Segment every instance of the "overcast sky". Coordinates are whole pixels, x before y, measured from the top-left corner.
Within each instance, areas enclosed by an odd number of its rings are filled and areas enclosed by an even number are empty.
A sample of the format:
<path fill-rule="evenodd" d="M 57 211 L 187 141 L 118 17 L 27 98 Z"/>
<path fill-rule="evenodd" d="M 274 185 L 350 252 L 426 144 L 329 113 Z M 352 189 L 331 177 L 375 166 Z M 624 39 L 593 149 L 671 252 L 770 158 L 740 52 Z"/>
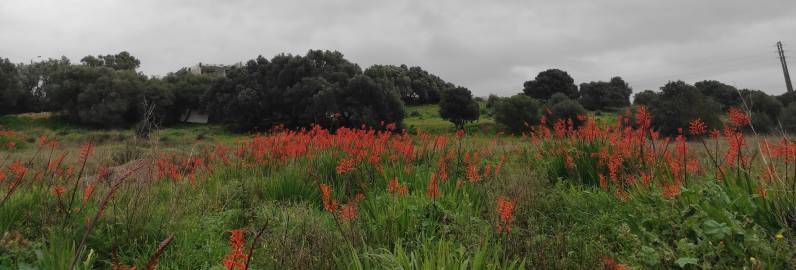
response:
<path fill-rule="evenodd" d="M 667 81 L 681 79 L 690 83 L 705 79 L 716 79 L 744 88 L 761 89 L 773 94 L 785 92 L 784 80 L 774 44 L 781 39 L 787 50 L 796 51 L 796 0 L 575 0 L 571 1 L 533 0 L 484 1 L 454 0 L 362 0 L 358 1 L 306 0 L 274 1 L 252 0 L 125 0 L 0 0 L 0 56 L 16 62 L 28 62 L 37 57 L 69 57 L 74 63 L 87 54 L 107 54 L 127 50 L 142 61 L 140 70 L 149 75 L 159 75 L 201 62 L 222 64 L 248 60 L 260 55 L 270 57 L 281 52 L 303 54 L 310 49 L 339 50 L 363 68 L 376 64 L 403 64 L 420 66 L 446 80 L 469 88 L 478 96 L 489 94 L 510 95 L 521 91 L 523 82 L 548 68 L 563 68 L 579 83 L 621 76 L 636 90 L 657 89 Z M 795 57 L 790 68 L 796 73 Z"/>

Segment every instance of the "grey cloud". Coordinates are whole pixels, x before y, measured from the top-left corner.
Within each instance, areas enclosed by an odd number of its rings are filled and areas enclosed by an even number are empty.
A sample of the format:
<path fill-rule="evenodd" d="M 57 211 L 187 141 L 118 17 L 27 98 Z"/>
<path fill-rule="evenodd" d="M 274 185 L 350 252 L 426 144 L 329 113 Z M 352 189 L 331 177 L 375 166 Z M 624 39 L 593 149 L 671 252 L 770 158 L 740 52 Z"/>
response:
<path fill-rule="evenodd" d="M 229 63 L 248 60 L 261 54 L 267 57 L 282 52 L 303 54 L 308 49 L 337 49 L 364 68 L 373 64 L 398 64 L 419 65 L 454 83 L 471 88 L 478 95 L 516 93 L 534 74 L 547 68 L 564 68 L 579 82 L 608 79 L 612 76 L 623 76 L 636 90 L 655 89 L 668 80 L 683 79 L 691 82 L 702 79 L 722 79 L 742 87 L 763 89 L 771 93 L 781 93 L 784 87 L 773 45 L 778 40 L 795 47 L 796 21 L 792 17 L 796 10 L 796 0 L 745 1 L 741 0 L 666 1 L 602 0 L 545 1 L 537 0 L 477 1 L 468 0 L 336 1 L 310 0 L 280 1 L 142 0 L 138 1 L 40 0 L 2 0 L 0 4 L 0 56 L 24 63 L 39 55 L 50 57 L 66 56 L 77 62 L 84 55 L 128 50 L 142 60 L 142 72 L 158 75 L 200 62 Z"/>

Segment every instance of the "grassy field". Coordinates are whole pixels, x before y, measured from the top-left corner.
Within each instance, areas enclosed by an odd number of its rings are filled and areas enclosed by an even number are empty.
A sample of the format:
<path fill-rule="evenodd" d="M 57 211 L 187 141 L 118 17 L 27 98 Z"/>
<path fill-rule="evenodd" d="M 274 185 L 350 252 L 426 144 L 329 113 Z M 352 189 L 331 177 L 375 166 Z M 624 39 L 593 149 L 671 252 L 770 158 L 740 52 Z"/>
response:
<path fill-rule="evenodd" d="M 796 221 L 796 145 L 773 138 L 754 138 L 728 131 L 716 138 L 651 139 L 646 128 L 617 127 L 615 113 L 591 114 L 594 124 L 560 129 L 538 128 L 526 137 L 499 135 L 492 118 L 468 124 L 466 134 L 454 134 L 452 124 L 439 118 L 436 106 L 408 107 L 405 127 L 422 131 L 404 135 L 363 130 L 285 132 L 257 135 L 233 134 L 213 125 L 186 125 L 161 129 L 146 139 L 136 138 L 132 130 L 95 130 L 68 125 L 46 115 L 7 116 L 0 118 L 0 245 L 0 269 L 219 269 L 793 269 L 796 265 L 793 225 Z"/>

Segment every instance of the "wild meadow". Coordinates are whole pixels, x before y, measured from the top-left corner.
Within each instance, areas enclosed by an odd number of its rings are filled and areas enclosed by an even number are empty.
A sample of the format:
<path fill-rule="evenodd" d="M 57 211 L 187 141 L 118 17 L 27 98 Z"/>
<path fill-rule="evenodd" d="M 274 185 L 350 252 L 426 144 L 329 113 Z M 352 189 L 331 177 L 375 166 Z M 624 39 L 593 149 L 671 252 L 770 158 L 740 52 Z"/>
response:
<path fill-rule="evenodd" d="M 530 126 L 521 137 L 474 131 L 427 133 L 422 130 L 400 130 L 394 125 L 383 123 L 381 128 L 342 128 L 332 131 L 317 126 L 301 130 L 274 129 L 270 132 L 243 136 L 209 132 L 200 128 L 166 129 L 146 140 L 134 139 L 130 132 L 96 132 L 43 125 L 39 120 L 4 117 L 6 125 L 18 128 L 0 131 L 0 269 L 692 269 L 793 269 L 796 265 L 794 235 L 796 223 L 796 143 L 788 138 L 756 135 L 742 132 L 749 123 L 748 113 L 731 108 L 721 127 L 710 127 L 696 118 L 672 137 L 663 136 L 651 127 L 651 115 L 642 105 L 609 123 L 587 116 Z"/>

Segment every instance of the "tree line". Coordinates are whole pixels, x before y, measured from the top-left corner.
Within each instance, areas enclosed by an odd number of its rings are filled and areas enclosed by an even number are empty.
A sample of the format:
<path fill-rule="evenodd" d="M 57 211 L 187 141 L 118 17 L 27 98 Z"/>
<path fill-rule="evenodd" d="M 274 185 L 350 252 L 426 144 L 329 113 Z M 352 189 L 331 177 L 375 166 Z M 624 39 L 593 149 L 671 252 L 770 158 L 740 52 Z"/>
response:
<path fill-rule="evenodd" d="M 404 104 L 432 104 L 440 102 L 444 92 L 458 87 L 418 67 L 375 65 L 363 71 L 358 65 L 345 59 L 341 52 L 312 50 L 303 55 L 279 54 L 270 59 L 259 56 L 239 68 L 232 68 L 222 78 L 193 74 L 184 69 L 159 77 L 148 77 L 135 70 L 141 65 L 138 59 L 126 52 L 109 55 L 87 56 L 81 59 L 80 64 L 73 64 L 66 57 L 28 64 L 15 64 L 6 59 L 0 59 L 0 114 L 51 111 L 74 123 L 106 128 L 127 127 L 145 120 L 167 125 L 177 123 L 188 113 L 196 111 L 209 113 L 211 122 L 225 124 L 239 131 L 262 131 L 278 126 L 289 128 L 307 128 L 314 124 L 330 128 L 345 126 L 385 127 L 390 123 L 400 126 L 404 117 Z M 146 114 L 151 111 L 151 120 Z"/>
<path fill-rule="evenodd" d="M 661 87 L 659 92 L 648 90 L 637 93 L 634 97 L 633 105 L 642 105 L 647 107 L 652 115 L 652 125 L 664 135 L 673 135 L 678 133 L 680 128 L 687 127 L 691 120 L 700 118 L 711 127 L 721 129 L 720 118 L 726 111 L 735 108 L 749 112 L 751 124 L 748 131 L 766 133 L 782 130 L 796 133 L 796 93 L 790 92 L 775 97 L 759 90 L 741 89 L 713 80 L 704 80 L 691 85 L 681 81 L 671 81 Z M 522 93 L 511 97 L 503 98 L 491 95 L 487 101 L 487 107 L 494 116 L 496 121 L 515 133 L 526 132 L 529 126 L 545 123 L 552 126 L 559 119 L 571 119 L 576 127 L 582 122 L 578 115 L 586 115 L 586 110 L 609 111 L 618 111 L 630 107 L 630 97 L 633 92 L 632 88 L 619 76 L 606 81 L 583 83 L 578 87 L 567 72 L 556 69 L 550 69 L 539 73 L 533 80 L 525 82 Z"/>
<path fill-rule="evenodd" d="M 79 64 L 73 64 L 65 57 L 27 64 L 15 64 L 0 57 L 0 114 L 50 111 L 73 123 L 106 128 L 127 127 L 147 121 L 163 125 L 177 124 L 192 112 L 207 112 L 211 122 L 226 125 L 238 131 L 264 131 L 276 127 L 296 129 L 310 127 L 315 124 L 332 129 L 339 127 L 361 127 L 386 128 L 389 123 L 401 128 L 405 114 L 404 105 L 439 104 L 441 116 L 459 128 L 487 113 L 510 132 L 519 133 L 541 123 L 553 125 L 560 119 L 572 121 L 573 126 L 580 125 L 587 111 L 620 111 L 631 106 L 630 98 L 634 90 L 620 77 L 577 85 L 566 71 L 555 69 L 544 70 L 522 85 L 522 93 L 509 97 L 489 96 L 483 111 L 470 90 L 445 81 L 419 67 L 375 65 L 363 70 L 336 51 L 310 50 L 304 55 L 279 54 L 270 59 L 260 56 L 239 67 L 233 67 L 222 77 L 194 74 L 184 69 L 159 77 L 146 76 L 136 71 L 141 61 L 127 52 L 83 57 Z M 741 89 L 716 81 L 702 81 L 692 85 L 679 81 L 671 81 L 656 91 L 646 90 L 635 94 L 633 105 L 647 106 L 653 116 L 653 125 L 664 134 L 672 135 L 694 118 L 700 118 L 713 127 L 718 127 L 720 114 L 736 106 L 751 112 L 751 121 L 757 132 L 764 133 L 782 129 L 796 132 L 796 93 L 787 93 L 776 97 L 759 90 Z"/>

